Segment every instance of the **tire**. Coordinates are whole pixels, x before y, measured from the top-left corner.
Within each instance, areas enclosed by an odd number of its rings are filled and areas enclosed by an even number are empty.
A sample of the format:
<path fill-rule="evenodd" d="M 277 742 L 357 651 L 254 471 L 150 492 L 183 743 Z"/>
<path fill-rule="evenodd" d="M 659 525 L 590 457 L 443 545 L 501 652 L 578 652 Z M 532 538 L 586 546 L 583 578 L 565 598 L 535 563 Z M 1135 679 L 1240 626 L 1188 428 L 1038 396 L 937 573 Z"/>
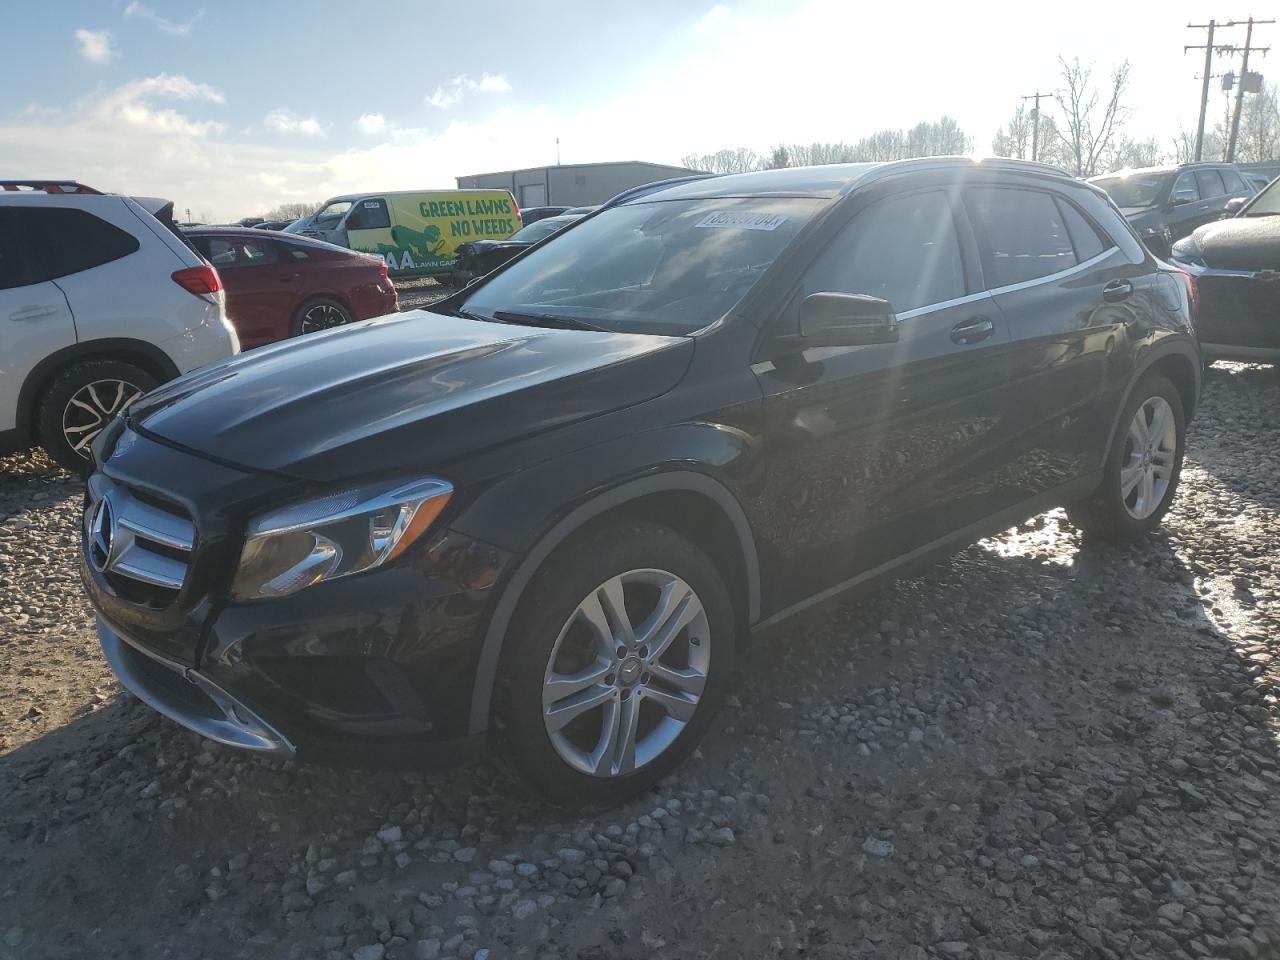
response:
<path fill-rule="evenodd" d="M 352 315 L 346 306 L 334 299 L 321 297 L 307 300 L 296 311 L 291 324 L 291 336 L 299 336 L 348 324 L 353 321 Z"/>
<path fill-rule="evenodd" d="M 677 533 L 660 525 L 637 521 L 597 528 L 560 546 L 531 581 L 512 620 L 495 690 L 495 728 L 503 756 L 528 784 L 553 803 L 577 809 L 614 805 L 644 792 L 679 766 L 698 744 L 726 694 L 734 662 L 735 618 L 728 590 L 712 559 Z M 628 648 L 621 640 L 627 633 L 605 610 L 619 583 L 636 641 Z M 578 693 L 548 695 L 559 717 L 544 719 L 544 687 L 556 675 L 576 678 Z M 632 750 L 615 749 L 625 738 L 612 741 L 608 735 L 634 718 Z M 573 716 L 574 701 L 597 703 Z M 668 618 L 658 617 L 659 601 L 665 601 Z M 663 650 L 652 650 L 643 640 L 662 643 Z M 590 617 L 607 629 L 592 629 Z"/>
<path fill-rule="evenodd" d="M 93 438 L 117 415 L 136 399 L 157 385 L 156 377 L 130 362 L 108 359 L 78 361 L 58 373 L 43 390 L 37 408 L 36 432 L 40 443 L 55 461 L 72 472 L 87 474 L 92 468 L 89 446 Z"/>
<path fill-rule="evenodd" d="M 1160 374 L 1150 373 L 1143 377 L 1135 387 L 1121 415 L 1118 432 L 1107 457 L 1102 484 L 1092 496 L 1067 506 L 1069 519 L 1089 538 L 1116 543 L 1129 542 L 1145 536 L 1157 528 L 1175 497 L 1185 450 L 1186 420 L 1181 398 L 1173 384 Z M 1156 416 L 1167 417 L 1172 424 L 1144 450 L 1137 419 L 1140 409 L 1149 436 Z M 1152 481 L 1149 494 L 1144 484 L 1148 476 Z M 1137 484 L 1125 490 L 1137 475 Z"/>

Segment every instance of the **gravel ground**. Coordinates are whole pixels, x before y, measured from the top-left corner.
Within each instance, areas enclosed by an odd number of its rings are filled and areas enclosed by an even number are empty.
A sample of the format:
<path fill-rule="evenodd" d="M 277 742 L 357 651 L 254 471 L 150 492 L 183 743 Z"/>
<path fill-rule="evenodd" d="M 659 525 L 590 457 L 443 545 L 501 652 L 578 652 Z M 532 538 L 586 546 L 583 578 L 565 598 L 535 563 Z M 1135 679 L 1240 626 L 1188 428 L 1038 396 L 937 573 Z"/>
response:
<path fill-rule="evenodd" d="M 532 803 L 487 763 L 435 777 L 295 767 L 254 759 L 202 742 L 119 692 L 97 652 L 75 571 L 78 486 L 38 456 L 0 459 L 0 958 L 353 958 L 905 958 L 1280 957 L 1280 770 L 1277 766 L 1277 624 L 1280 617 L 1280 375 L 1265 367 L 1219 366 L 1211 369 L 1177 504 L 1160 536 L 1126 549 L 1083 546 L 1060 512 L 1049 513 L 859 603 L 824 609 L 750 654 L 735 696 L 694 761 L 657 791 L 606 815 L 578 820 Z"/>
<path fill-rule="evenodd" d="M 442 298 L 453 292 L 454 288 L 432 278 L 419 278 L 421 279 L 400 280 L 395 283 L 399 298 L 400 311 L 404 311 L 422 307 Z"/>

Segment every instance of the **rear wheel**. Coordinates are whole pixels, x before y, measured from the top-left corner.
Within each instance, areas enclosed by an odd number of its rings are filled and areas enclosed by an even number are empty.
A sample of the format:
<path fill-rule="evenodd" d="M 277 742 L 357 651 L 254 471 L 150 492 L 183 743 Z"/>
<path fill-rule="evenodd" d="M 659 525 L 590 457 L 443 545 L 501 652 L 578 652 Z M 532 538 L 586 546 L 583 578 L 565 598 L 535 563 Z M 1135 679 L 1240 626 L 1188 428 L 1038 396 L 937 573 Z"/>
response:
<path fill-rule="evenodd" d="M 566 806 L 587 807 L 615 804 L 643 792 L 677 767 L 697 745 L 725 693 L 733 663 L 734 619 L 728 591 L 714 564 L 705 554 L 672 530 L 637 521 L 601 529 L 562 547 L 532 582 L 512 623 L 494 700 L 499 732 L 507 757 L 521 775 L 549 800 Z"/>
<path fill-rule="evenodd" d="M 292 326 L 292 335 L 297 336 L 341 326 L 352 322 L 353 318 L 345 306 L 334 300 L 326 298 L 316 298 L 304 302 L 296 312 Z"/>
<path fill-rule="evenodd" d="M 1102 484 L 1093 496 L 1068 506 L 1069 519 L 1087 535 L 1107 541 L 1122 542 L 1140 538 L 1156 528 L 1171 505 L 1178 484 L 1185 448 L 1185 414 L 1179 392 L 1168 379 L 1158 374 L 1148 374 L 1137 384 L 1122 414 L 1120 430 L 1108 456 Z"/>
<path fill-rule="evenodd" d="M 126 410 L 137 398 L 158 385 L 155 377 L 133 364 L 119 360 L 100 359 L 82 361 L 69 366 L 53 379 L 42 394 L 37 413 L 37 432 L 39 441 L 53 459 L 68 470 L 85 474 L 91 469 L 90 446 L 100 432 L 113 418 Z"/>

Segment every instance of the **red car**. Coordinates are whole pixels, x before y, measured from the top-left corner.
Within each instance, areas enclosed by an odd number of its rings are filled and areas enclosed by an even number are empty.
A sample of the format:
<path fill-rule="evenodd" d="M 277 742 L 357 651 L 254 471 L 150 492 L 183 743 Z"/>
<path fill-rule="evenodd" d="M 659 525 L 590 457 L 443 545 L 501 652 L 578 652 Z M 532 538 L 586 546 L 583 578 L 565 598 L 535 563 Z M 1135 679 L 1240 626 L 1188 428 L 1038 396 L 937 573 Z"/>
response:
<path fill-rule="evenodd" d="M 185 230 L 185 236 L 219 272 L 225 289 L 226 311 L 245 349 L 355 321 L 397 312 L 399 299 L 383 259 L 356 252 L 321 241 L 289 234 L 239 227 L 214 227 Z"/>

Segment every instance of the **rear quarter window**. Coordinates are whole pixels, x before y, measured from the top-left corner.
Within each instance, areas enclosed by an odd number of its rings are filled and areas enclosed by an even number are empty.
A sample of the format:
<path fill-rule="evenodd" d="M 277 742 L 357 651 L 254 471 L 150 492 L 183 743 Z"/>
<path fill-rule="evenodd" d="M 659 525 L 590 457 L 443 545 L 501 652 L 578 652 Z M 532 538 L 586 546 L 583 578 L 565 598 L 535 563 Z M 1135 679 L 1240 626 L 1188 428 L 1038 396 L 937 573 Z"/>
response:
<path fill-rule="evenodd" d="M 85 211 L 71 208 L 32 208 L 22 209 L 23 233 L 31 237 L 33 256 L 30 266 L 38 281 L 57 279 L 122 259 L 137 251 L 140 245 L 134 236 L 98 217 Z"/>

